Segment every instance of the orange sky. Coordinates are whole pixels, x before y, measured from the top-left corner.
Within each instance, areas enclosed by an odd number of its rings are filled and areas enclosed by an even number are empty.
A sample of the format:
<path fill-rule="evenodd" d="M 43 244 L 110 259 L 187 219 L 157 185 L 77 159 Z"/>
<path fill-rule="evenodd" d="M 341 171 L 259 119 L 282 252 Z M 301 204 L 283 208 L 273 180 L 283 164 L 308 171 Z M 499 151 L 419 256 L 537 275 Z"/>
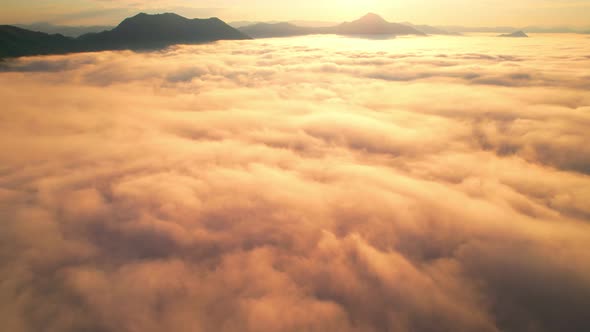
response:
<path fill-rule="evenodd" d="M 583 27 L 590 26 L 590 0 L 523 0 L 519 1 L 503 0 L 474 1 L 464 0 L 399 0 L 395 1 L 377 0 L 302 0 L 295 2 L 268 0 L 222 0 L 218 1 L 208 0 L 123 0 L 119 1 L 107 0 L 58 0 L 52 1 L 42 0 L 33 2 L 16 0 L 1 0 L 0 22 L 5 24 L 47 21 L 66 25 L 114 24 L 127 17 L 140 11 L 155 12 L 173 11 L 188 17 L 204 17 L 217 16 L 227 21 L 248 20 L 309 20 L 338 21 L 351 20 L 367 12 L 377 12 L 392 21 L 407 21 L 441 25 L 492 26 L 501 25 L 524 26 L 532 25 L 549 26 L 572 26 Z"/>

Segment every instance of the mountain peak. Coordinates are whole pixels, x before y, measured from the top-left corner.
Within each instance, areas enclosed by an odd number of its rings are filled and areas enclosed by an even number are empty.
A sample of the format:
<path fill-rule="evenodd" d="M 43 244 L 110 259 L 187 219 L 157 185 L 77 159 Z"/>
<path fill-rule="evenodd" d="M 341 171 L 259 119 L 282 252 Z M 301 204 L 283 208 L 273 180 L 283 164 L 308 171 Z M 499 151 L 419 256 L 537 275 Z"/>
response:
<path fill-rule="evenodd" d="M 120 25 L 135 24 L 141 24 L 161 22 L 170 22 L 187 21 L 188 19 L 177 14 L 173 13 L 149 14 L 142 12 L 134 16 L 127 18 L 123 21 L 122 21 Z"/>
<path fill-rule="evenodd" d="M 85 42 L 99 49 L 109 48 L 113 49 L 130 48 L 134 49 L 149 48 L 154 48 L 181 43 L 195 43 L 212 41 L 224 39 L 247 39 L 249 38 L 217 18 L 201 19 L 189 19 L 174 13 L 150 14 L 140 13 L 132 17 L 126 19 L 112 30 L 89 36 L 82 36 Z"/>
<path fill-rule="evenodd" d="M 242 40 L 251 38 L 228 25 L 218 18 L 198 19 L 189 19 L 173 13 L 153 14 L 140 13 L 132 17 L 127 18 L 116 27 L 110 30 L 84 34 L 77 38 L 69 38 L 62 35 L 52 35 L 9 26 L 0 26 L 0 57 L 14 57 L 32 55 L 58 54 L 69 53 L 127 49 L 135 50 L 148 49 L 158 49 L 177 44 L 196 44 L 222 40 Z"/>
<path fill-rule="evenodd" d="M 150 18 L 166 18 L 164 17 L 173 18 L 179 18 L 183 19 L 184 17 L 174 13 L 168 13 L 150 14 L 142 12 L 141 12 L 136 15 L 129 18 L 127 19 L 131 19 Z"/>
<path fill-rule="evenodd" d="M 354 21 L 342 23 L 337 28 L 338 33 L 344 34 L 367 35 L 423 35 L 425 34 L 409 26 L 405 26 L 397 23 L 392 23 L 388 22 L 379 15 L 373 13 L 369 13 Z"/>
<path fill-rule="evenodd" d="M 500 35 L 500 37 L 504 37 L 521 38 L 527 38 L 528 36 L 525 32 L 521 31 L 517 31 L 509 34 L 504 34 Z"/>
<path fill-rule="evenodd" d="M 359 22 L 361 22 L 374 24 L 379 23 L 386 23 L 388 22 L 379 15 L 374 13 L 368 13 L 356 21 Z"/>

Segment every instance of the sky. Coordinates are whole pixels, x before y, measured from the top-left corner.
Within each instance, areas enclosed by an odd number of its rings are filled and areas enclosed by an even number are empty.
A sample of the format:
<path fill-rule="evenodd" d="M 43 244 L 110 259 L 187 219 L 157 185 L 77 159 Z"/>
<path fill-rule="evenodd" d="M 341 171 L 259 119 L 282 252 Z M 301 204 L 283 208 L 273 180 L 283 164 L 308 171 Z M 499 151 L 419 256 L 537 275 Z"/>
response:
<path fill-rule="evenodd" d="M 226 21 L 310 20 L 315 21 L 350 21 L 368 12 L 375 12 L 392 21 L 407 21 L 423 24 L 476 26 L 559 26 L 586 27 L 590 26 L 590 0 L 485 0 L 481 1 L 461 0 L 366 0 L 359 1 L 347 0 L 303 0 L 295 1 L 257 0 L 119 0 L 40 0 L 36 1 L 0 0 L 0 22 L 7 24 L 17 23 L 48 22 L 67 25 L 113 25 L 125 18 L 141 11 L 153 13 L 160 12 L 175 12 L 188 17 L 206 17 L 217 16 Z"/>
<path fill-rule="evenodd" d="M 319 36 L 219 42 L 199 45 L 180 45 L 153 52 L 118 51 L 21 58 L 2 62 L 0 73 L 0 313 L 3 330 L 14 332 L 67 332 L 78 331 L 131 332 L 272 331 L 413 332 L 444 331 L 521 332 L 590 331 L 590 130 L 590 40 L 587 35 L 568 35 L 519 38 L 433 36 L 372 39 Z"/>

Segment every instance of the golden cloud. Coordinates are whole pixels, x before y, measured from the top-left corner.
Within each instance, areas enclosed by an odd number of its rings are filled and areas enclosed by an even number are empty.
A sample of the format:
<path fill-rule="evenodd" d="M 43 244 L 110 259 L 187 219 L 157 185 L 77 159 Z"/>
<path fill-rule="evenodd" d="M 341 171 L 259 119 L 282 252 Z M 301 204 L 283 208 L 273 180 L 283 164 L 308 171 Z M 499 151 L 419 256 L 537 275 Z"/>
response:
<path fill-rule="evenodd" d="M 6 331 L 590 331 L 585 311 L 590 305 L 590 115 L 588 45 L 570 40 L 571 49 L 560 50 L 563 40 L 548 36 L 534 54 L 510 44 L 517 41 L 457 37 L 408 38 L 386 41 L 354 40 L 324 36 L 183 46 L 147 53 L 109 52 L 19 59 L 4 63 L 0 75 L 0 215 L 3 221 L 0 230 L 0 311 Z"/>

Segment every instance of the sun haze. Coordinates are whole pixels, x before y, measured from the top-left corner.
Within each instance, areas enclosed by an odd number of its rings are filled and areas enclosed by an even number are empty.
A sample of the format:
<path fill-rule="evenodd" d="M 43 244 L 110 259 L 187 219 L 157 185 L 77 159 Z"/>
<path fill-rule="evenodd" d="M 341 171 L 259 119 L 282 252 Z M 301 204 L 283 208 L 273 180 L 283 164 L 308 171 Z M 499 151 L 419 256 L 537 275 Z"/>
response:
<path fill-rule="evenodd" d="M 526 26 L 536 25 L 545 26 L 559 26 L 590 27 L 590 0 L 561 1 L 557 0 L 524 0 L 520 1 L 502 0 L 479 1 L 461 0 L 327 0 L 301 0 L 293 2 L 289 1 L 263 0 L 252 1 L 240 0 L 215 1 L 211 0 L 132 0 L 117 1 L 99 0 L 73 0 L 37 1 L 1 0 L 0 22 L 9 23 L 20 23 L 43 22 L 77 25 L 97 24 L 102 25 L 114 24 L 133 13 L 140 11 L 151 11 L 155 12 L 172 11 L 190 17 L 201 17 L 218 16 L 227 21 L 245 20 L 253 21 L 290 20 L 305 20 L 338 22 L 351 19 L 365 12 L 378 12 L 389 20 L 410 21 L 423 24 L 479 26 L 483 25 Z"/>

